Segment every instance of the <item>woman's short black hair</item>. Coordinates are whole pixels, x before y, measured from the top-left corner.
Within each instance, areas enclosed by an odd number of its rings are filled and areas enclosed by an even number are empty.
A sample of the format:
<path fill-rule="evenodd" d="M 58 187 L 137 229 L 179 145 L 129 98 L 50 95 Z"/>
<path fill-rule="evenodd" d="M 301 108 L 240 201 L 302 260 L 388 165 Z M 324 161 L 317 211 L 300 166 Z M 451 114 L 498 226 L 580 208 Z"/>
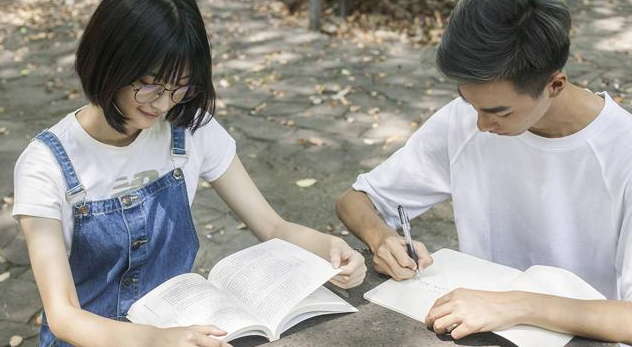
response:
<path fill-rule="evenodd" d="M 109 125 L 120 132 L 124 132 L 126 118 L 117 111 L 114 103 L 115 93 L 143 76 L 154 74 L 156 79 L 176 86 L 180 79 L 189 75 L 189 83 L 201 87 L 201 92 L 192 100 L 187 103 L 175 105 L 166 116 L 166 119 L 176 126 L 186 126 L 193 132 L 211 119 L 205 113 L 213 114 L 216 96 L 211 77 L 211 53 L 203 20 L 195 0 L 103 0 L 97 8 L 88 23 L 77 50 L 75 69 L 81 81 L 83 90 L 89 101 L 102 109 Z"/>
<path fill-rule="evenodd" d="M 552 74 L 564 67 L 569 55 L 571 19 L 568 9 L 562 2 L 555 0 L 460 0 L 452 14 L 437 52 L 437 66 L 444 75 L 461 83 L 483 83 L 498 80 L 506 80 L 512 82 L 517 92 L 530 95 L 535 98 L 541 94 Z"/>

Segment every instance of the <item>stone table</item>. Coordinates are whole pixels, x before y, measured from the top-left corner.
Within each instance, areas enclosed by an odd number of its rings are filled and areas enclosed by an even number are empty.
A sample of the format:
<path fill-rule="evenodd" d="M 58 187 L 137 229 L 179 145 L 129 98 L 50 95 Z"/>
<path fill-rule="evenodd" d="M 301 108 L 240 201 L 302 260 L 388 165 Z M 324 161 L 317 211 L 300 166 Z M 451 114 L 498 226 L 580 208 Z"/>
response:
<path fill-rule="evenodd" d="M 403 315 L 369 302 L 362 298 L 363 294 L 389 278 L 372 271 L 371 253 L 366 250 L 360 250 L 365 257 L 368 269 L 367 276 L 363 284 L 350 290 L 342 290 L 330 284 L 325 285 L 330 289 L 353 305 L 358 308 L 359 312 L 350 314 L 341 314 L 316 317 L 300 323 L 283 334 L 280 340 L 270 343 L 263 337 L 245 337 L 230 342 L 235 347 L 260 346 L 291 347 L 307 347 L 326 346 L 330 347 L 357 346 L 392 346 L 405 347 L 422 346 L 426 347 L 459 345 L 466 346 L 488 346 L 511 347 L 516 345 L 493 333 L 479 333 L 460 340 L 454 340 L 448 335 L 438 335 L 428 329 L 420 322 Z M 618 344 L 602 342 L 576 337 L 566 346 L 571 347 L 618 347 Z"/>

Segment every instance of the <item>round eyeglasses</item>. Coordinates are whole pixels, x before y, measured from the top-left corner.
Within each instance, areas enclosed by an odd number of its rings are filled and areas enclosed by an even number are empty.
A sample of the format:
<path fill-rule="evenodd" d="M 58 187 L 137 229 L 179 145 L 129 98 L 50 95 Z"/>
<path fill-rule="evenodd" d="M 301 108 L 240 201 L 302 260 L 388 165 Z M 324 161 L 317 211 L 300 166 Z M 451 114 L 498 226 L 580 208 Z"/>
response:
<path fill-rule="evenodd" d="M 163 84 L 146 84 L 139 82 L 141 86 L 135 86 L 134 83 L 131 84 L 132 88 L 135 92 L 134 97 L 138 103 L 150 103 L 159 99 L 166 91 L 170 91 L 170 100 L 176 104 L 182 104 L 190 101 L 196 97 L 201 90 L 199 86 L 193 85 L 187 85 L 175 88 L 176 89 L 167 89 Z"/>

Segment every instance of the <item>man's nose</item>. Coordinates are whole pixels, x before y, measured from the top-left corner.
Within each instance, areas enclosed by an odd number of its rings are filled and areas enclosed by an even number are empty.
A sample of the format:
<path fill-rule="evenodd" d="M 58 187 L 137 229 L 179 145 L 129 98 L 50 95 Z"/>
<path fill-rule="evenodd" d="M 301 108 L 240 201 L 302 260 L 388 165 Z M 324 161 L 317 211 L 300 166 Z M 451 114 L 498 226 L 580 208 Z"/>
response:
<path fill-rule="evenodd" d="M 485 132 L 491 131 L 495 129 L 496 125 L 491 116 L 481 113 L 479 113 L 478 116 L 477 122 L 477 126 L 480 131 Z"/>

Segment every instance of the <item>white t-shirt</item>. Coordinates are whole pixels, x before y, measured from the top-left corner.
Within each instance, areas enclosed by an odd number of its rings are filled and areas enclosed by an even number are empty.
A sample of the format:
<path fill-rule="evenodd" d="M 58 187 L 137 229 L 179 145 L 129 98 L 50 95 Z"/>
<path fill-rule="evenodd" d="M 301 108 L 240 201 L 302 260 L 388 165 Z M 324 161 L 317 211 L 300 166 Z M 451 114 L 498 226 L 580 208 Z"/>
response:
<path fill-rule="evenodd" d="M 416 217 L 437 203 L 452 197 L 460 250 L 466 253 L 523 270 L 534 264 L 556 266 L 570 270 L 584 279 L 608 298 L 632 301 L 632 189 L 629 185 L 632 178 L 632 116 L 604 93 L 605 105 L 599 116 L 580 132 L 561 138 L 544 138 L 529 132 L 514 137 L 502 136 L 478 131 L 476 126 L 477 114 L 474 108 L 459 97 L 436 113 L 393 155 L 370 172 L 359 176 L 352 188 L 366 192 L 387 223 L 394 228 L 398 223 L 397 204 L 401 205 Z"/>
<path fill-rule="evenodd" d="M 187 129 L 185 137 L 188 159 L 178 158 L 174 161 L 171 156 L 171 128 L 169 123 L 160 120 L 150 128 L 142 131 L 132 143 L 124 147 L 118 147 L 105 144 L 94 139 L 81 127 L 74 112 L 69 114 L 49 130 L 57 136 L 66 151 L 79 178 L 86 190 L 86 201 L 96 201 L 124 195 L 127 191 L 137 189 L 153 181 L 178 166 L 183 169 L 190 206 L 192 203 L 200 177 L 212 182 L 217 179 L 225 172 L 235 156 L 236 148 L 235 141 L 214 118 L 192 135 Z M 20 156 L 16 164 L 14 174 L 14 197 L 13 216 L 27 215 L 61 220 L 68 255 L 71 248 L 73 229 L 72 206 L 65 196 L 67 188 L 59 165 L 50 149 L 42 141 L 32 141 Z"/>

